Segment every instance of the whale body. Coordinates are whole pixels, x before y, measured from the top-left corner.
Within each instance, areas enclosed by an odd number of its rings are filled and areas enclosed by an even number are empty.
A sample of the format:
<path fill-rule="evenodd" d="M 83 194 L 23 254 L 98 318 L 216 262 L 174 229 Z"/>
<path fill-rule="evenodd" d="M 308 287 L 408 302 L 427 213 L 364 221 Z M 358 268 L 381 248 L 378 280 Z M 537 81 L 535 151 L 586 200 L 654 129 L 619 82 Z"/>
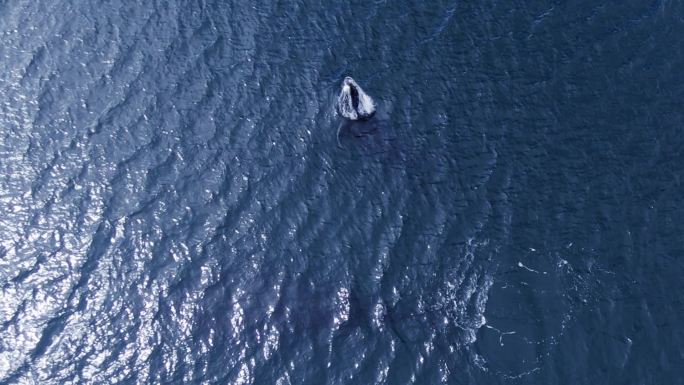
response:
<path fill-rule="evenodd" d="M 346 77 L 343 81 L 337 104 L 337 110 L 340 115 L 349 120 L 365 120 L 371 118 L 375 112 L 375 104 L 371 97 L 365 93 L 361 87 L 350 77 Z"/>

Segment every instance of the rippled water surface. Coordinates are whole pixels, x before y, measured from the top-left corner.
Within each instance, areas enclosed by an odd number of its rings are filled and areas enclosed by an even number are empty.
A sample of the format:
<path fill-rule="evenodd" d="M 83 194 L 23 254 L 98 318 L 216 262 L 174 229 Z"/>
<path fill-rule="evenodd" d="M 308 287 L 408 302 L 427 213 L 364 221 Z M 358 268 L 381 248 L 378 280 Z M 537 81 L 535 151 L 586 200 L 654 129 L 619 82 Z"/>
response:
<path fill-rule="evenodd" d="M 567 2 L 333 1 L 102 2 L 0 0 L 0 383 L 25 384 L 683 384 L 684 175 L 683 1 Z M 343 77 L 351 75 L 376 101 L 378 113 L 368 122 L 345 122 L 333 108 Z"/>

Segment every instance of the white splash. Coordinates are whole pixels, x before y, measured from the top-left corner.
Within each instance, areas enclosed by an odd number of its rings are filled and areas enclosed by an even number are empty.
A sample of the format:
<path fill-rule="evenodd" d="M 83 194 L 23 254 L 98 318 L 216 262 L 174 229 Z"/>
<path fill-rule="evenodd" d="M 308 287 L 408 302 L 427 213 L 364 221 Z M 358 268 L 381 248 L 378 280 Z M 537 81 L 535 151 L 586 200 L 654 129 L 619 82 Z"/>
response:
<path fill-rule="evenodd" d="M 350 77 L 346 77 L 343 81 L 342 86 L 337 105 L 337 110 L 340 115 L 350 120 L 369 119 L 375 112 L 375 104 L 372 98 L 364 92 L 362 88 Z"/>

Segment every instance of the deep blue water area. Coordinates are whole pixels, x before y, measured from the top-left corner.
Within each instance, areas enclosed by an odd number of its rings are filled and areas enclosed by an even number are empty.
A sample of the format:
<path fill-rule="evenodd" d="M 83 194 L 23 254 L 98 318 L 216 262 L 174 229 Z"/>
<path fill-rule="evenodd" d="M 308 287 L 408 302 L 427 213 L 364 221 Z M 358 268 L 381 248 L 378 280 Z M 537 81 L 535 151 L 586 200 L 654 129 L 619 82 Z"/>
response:
<path fill-rule="evenodd" d="M 152 1 L 0 0 L 0 384 L 684 384 L 684 151 L 684 2 L 680 1 L 327 1 Z M 375 101 L 377 113 L 368 121 L 346 121 L 334 109 L 343 77 L 352 76 Z"/>

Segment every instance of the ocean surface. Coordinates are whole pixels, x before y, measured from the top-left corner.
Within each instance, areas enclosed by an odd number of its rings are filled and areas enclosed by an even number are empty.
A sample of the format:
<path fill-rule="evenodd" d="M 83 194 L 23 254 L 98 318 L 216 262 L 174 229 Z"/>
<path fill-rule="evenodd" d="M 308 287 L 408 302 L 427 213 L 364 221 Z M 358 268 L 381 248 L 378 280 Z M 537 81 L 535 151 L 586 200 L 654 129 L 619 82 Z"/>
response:
<path fill-rule="evenodd" d="M 160 1 L 0 0 L 0 384 L 684 384 L 684 5 L 683 1 L 343 1 Z M 347 122 L 334 111 L 344 76 L 352 76 L 375 101 L 378 113 L 367 122 Z"/>

